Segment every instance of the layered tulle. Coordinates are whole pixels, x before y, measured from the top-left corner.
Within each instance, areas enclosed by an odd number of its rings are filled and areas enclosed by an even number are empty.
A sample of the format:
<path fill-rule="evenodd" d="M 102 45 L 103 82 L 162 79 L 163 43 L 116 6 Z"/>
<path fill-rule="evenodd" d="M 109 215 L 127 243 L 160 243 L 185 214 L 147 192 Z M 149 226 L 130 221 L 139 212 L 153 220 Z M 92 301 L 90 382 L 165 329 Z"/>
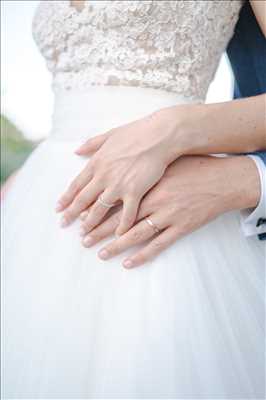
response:
<path fill-rule="evenodd" d="M 264 246 L 255 238 L 245 238 L 241 230 L 238 212 L 229 213 L 175 243 L 153 261 L 139 268 L 127 270 L 122 267 L 121 261 L 124 255 L 107 262 L 97 259 L 98 246 L 90 249 L 83 248 L 80 242 L 78 220 L 67 229 L 59 228 L 59 217 L 54 210 L 56 201 L 69 182 L 88 161 L 74 154 L 82 136 L 99 133 L 108 126 L 119 124 L 140 115 L 139 111 L 150 112 L 160 107 L 169 105 L 177 99 L 162 93 L 155 101 L 154 92 L 141 89 L 136 91 L 115 89 L 115 102 L 111 106 L 109 88 L 104 88 L 105 97 L 84 93 L 80 95 L 57 97 L 52 135 L 35 150 L 19 173 L 3 204 L 2 301 L 3 398 L 70 398 L 264 398 L 264 339 L 265 335 L 264 312 Z M 142 98 L 143 108 L 138 104 Z"/>

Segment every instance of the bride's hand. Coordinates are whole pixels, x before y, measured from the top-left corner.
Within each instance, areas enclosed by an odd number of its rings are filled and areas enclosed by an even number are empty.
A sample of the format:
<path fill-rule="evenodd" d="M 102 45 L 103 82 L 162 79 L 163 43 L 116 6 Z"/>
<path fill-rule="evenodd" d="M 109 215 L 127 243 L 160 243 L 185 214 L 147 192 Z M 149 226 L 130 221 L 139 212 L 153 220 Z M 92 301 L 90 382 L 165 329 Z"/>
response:
<path fill-rule="evenodd" d="M 85 168 L 73 182 L 60 199 L 57 207 L 57 211 L 64 211 L 62 225 L 66 226 L 79 216 L 82 211 L 92 204 L 90 211 L 84 224 L 84 230 L 89 231 L 99 224 L 108 210 L 108 205 L 124 202 L 121 219 L 117 232 L 119 234 L 126 232 L 134 223 L 142 197 L 159 181 L 169 163 L 183 153 L 180 145 L 180 155 L 176 151 L 174 156 L 172 142 L 176 129 L 177 117 L 173 114 L 174 109 L 170 107 L 156 112 L 144 118 L 114 129 L 102 135 L 88 141 L 76 152 L 81 155 L 94 153 Z M 100 197 L 101 201 L 95 201 Z"/>
<path fill-rule="evenodd" d="M 169 166 L 160 182 L 153 188 L 149 192 L 142 200 L 137 218 L 138 222 L 129 231 L 107 245 L 99 253 L 99 257 L 106 260 L 121 253 L 134 245 L 144 244 L 147 240 L 151 241 L 130 257 L 124 260 L 123 265 L 128 268 L 138 266 L 153 258 L 181 237 L 195 230 L 224 212 L 236 209 L 255 207 L 260 197 L 260 181 L 255 163 L 248 157 L 217 158 L 213 157 L 191 157 L 187 156 L 181 158 Z M 83 246 L 89 247 L 114 233 L 120 218 L 121 214 L 118 210 L 83 238 Z M 83 220 L 86 211 L 80 216 Z M 160 230 L 156 235 L 156 229 Z"/>

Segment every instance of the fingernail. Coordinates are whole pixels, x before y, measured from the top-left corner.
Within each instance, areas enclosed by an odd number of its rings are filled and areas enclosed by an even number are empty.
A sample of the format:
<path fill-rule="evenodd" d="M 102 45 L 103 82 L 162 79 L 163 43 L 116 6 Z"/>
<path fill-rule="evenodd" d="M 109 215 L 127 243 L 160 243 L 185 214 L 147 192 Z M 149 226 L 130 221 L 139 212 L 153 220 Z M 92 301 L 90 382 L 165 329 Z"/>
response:
<path fill-rule="evenodd" d="M 87 233 L 85 228 L 83 227 L 81 227 L 79 231 L 80 236 L 83 236 Z"/>
<path fill-rule="evenodd" d="M 61 220 L 60 224 L 62 228 L 67 226 L 68 224 L 68 222 L 66 218 L 64 216 Z"/>
<path fill-rule="evenodd" d="M 55 211 L 58 212 L 62 210 L 62 206 L 63 207 L 61 202 L 57 202 L 56 204 Z"/>
<path fill-rule="evenodd" d="M 78 148 L 74 150 L 74 153 L 79 154 L 82 150 L 84 145 L 82 143 L 82 145 L 78 147 Z"/>
<path fill-rule="evenodd" d="M 93 241 L 93 238 L 90 236 L 86 236 L 88 237 L 84 238 L 83 243 L 87 246 L 88 246 L 92 245 Z"/>
<path fill-rule="evenodd" d="M 133 263 L 130 259 L 126 259 L 123 263 L 123 266 L 127 268 L 129 268 L 133 267 Z"/>
<path fill-rule="evenodd" d="M 108 258 L 109 256 L 109 252 L 105 249 L 101 250 L 100 251 L 98 254 L 100 258 L 104 260 Z"/>

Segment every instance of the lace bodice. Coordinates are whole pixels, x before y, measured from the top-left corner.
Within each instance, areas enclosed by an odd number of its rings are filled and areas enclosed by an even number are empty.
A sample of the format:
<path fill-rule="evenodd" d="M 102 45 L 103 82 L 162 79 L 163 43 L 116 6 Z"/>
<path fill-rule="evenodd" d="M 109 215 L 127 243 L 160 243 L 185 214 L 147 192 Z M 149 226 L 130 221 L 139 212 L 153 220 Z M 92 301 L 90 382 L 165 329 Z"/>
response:
<path fill-rule="evenodd" d="M 80 12 L 68 1 L 42 0 L 39 5 L 33 20 L 33 36 L 47 62 L 47 66 L 53 75 L 53 90 L 83 88 L 92 85 L 115 85 L 157 88 L 178 93 L 189 98 L 204 99 L 209 85 L 212 80 L 222 54 L 232 36 L 242 3 L 238 0 L 175 0 L 165 1 L 161 0 L 99 1 L 86 0 Z"/>

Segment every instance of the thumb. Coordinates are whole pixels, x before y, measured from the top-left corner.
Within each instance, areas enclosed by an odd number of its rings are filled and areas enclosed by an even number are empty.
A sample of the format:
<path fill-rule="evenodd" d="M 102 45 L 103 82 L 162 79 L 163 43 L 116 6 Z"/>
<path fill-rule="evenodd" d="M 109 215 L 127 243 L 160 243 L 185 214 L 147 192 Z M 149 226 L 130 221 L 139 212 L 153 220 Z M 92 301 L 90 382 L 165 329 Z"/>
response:
<path fill-rule="evenodd" d="M 107 133 L 101 134 L 89 139 L 84 143 L 76 150 L 75 151 L 76 154 L 81 155 L 86 155 L 94 153 L 100 149 L 100 148 L 112 133 L 108 132 Z"/>

